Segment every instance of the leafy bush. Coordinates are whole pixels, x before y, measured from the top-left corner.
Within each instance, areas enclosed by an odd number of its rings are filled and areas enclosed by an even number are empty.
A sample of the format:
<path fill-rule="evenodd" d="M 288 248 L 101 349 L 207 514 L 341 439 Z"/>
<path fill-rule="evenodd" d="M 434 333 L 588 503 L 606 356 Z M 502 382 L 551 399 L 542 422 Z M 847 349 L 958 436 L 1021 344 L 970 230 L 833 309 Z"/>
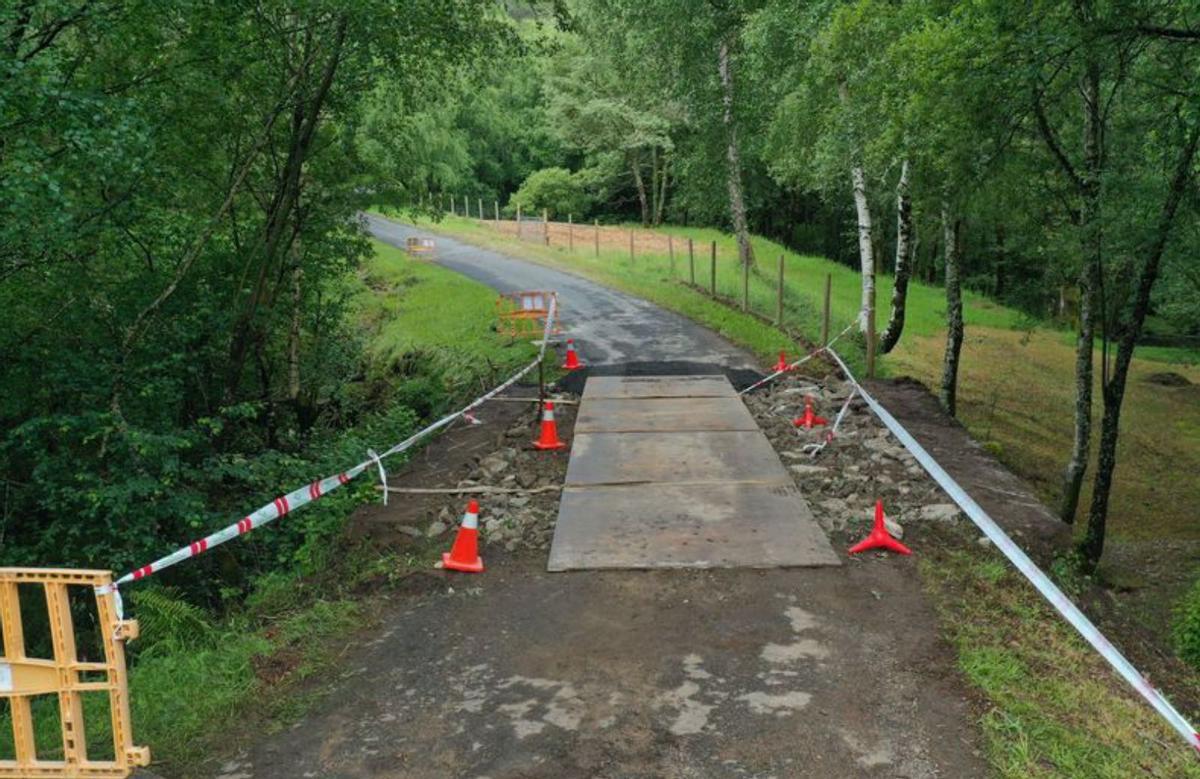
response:
<path fill-rule="evenodd" d="M 1200 669 L 1200 580 L 1198 580 L 1184 596 L 1176 603 L 1172 623 L 1172 632 L 1176 650 L 1181 659 L 1196 668 Z"/>
<path fill-rule="evenodd" d="M 540 214 L 542 210 L 546 210 L 550 218 L 557 219 L 565 218 L 569 213 L 578 217 L 586 213 L 590 202 L 590 198 L 580 177 L 563 168 L 553 167 L 536 171 L 528 176 L 517 191 L 510 199 L 509 208 L 514 209 L 518 205 L 528 214 Z"/>

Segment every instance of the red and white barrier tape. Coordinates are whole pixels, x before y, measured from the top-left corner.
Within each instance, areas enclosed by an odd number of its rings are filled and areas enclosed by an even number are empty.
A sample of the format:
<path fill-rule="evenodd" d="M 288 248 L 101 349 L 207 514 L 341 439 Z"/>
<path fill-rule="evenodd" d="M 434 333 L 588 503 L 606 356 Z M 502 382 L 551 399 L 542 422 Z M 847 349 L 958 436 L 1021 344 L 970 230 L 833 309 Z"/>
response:
<path fill-rule="evenodd" d="M 193 542 L 162 558 L 133 570 L 115 581 L 113 591 L 117 597 L 117 609 L 121 612 L 121 601 L 117 589 L 120 585 L 139 580 L 186 560 L 197 556 L 219 545 L 288 514 L 348 483 L 372 465 L 377 466 L 382 484 L 386 487 L 386 473 L 381 460 L 406 450 L 423 438 L 445 427 L 510 387 L 526 375 L 543 360 L 556 311 L 556 302 L 552 300 L 547 313 L 543 342 L 539 350 L 538 357 L 500 385 L 461 409 L 429 425 L 381 454 L 369 449 L 369 459 L 337 475 L 318 480 L 276 499 L 234 523 L 202 539 Z M 383 497 L 386 504 L 387 489 Z"/>
<path fill-rule="evenodd" d="M 1033 585 L 1042 595 L 1117 672 L 1126 681 L 1195 749 L 1200 750 L 1200 736 L 1184 716 L 1177 711 L 1160 691 L 1153 687 L 1148 681 L 1050 579 L 1037 566 L 971 497 L 882 405 L 859 384 L 841 357 L 832 349 L 827 350 L 875 414 L 960 508 Z"/>
<path fill-rule="evenodd" d="M 761 379 L 738 393 L 740 395 L 746 394 L 784 374 L 791 371 L 829 349 L 843 336 L 858 324 L 858 317 L 826 344 L 818 348 L 806 355 L 789 364 L 785 368 L 777 370 Z"/>

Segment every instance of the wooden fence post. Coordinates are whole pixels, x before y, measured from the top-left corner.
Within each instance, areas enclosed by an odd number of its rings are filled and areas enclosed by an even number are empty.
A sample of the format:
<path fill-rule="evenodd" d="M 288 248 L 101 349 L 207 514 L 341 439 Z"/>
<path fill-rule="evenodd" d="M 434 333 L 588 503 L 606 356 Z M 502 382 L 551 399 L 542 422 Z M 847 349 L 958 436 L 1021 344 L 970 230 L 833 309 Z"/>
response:
<path fill-rule="evenodd" d="M 550 239 L 548 223 L 548 209 L 543 209 L 543 233 L 544 245 L 549 246 L 550 244 Z"/>
<path fill-rule="evenodd" d="M 598 219 L 594 219 L 594 244 L 595 256 L 598 258 L 600 254 L 600 242 L 599 235 L 600 237 Z"/>
<path fill-rule="evenodd" d="M 710 274 L 710 296 L 715 298 L 716 292 L 716 272 L 717 250 L 716 240 L 711 241 Z"/>
<path fill-rule="evenodd" d="M 494 220 L 498 227 L 499 219 L 499 214 L 498 201 L 494 201 Z"/>
<path fill-rule="evenodd" d="M 450 197 L 450 212 L 451 216 L 456 215 L 455 208 L 455 198 L 452 194 Z"/>
<path fill-rule="evenodd" d="M 631 229 L 629 232 L 629 251 L 631 262 L 635 260 L 634 238 L 634 234 Z"/>
<path fill-rule="evenodd" d="M 776 319 L 776 327 L 782 327 L 783 323 L 784 301 L 784 256 L 780 253 L 778 261 L 778 269 Z"/>
<path fill-rule="evenodd" d="M 827 273 L 825 282 L 821 336 L 821 345 L 824 346 L 829 343 L 830 330 L 831 286 L 831 274 Z"/>
<path fill-rule="evenodd" d="M 675 271 L 675 257 L 673 247 L 673 240 L 671 235 L 668 235 L 668 243 L 669 261 L 670 275 L 673 280 Z"/>
<path fill-rule="evenodd" d="M 484 221 L 483 212 L 482 198 L 478 198 L 477 201 L 478 211 L 477 216 L 480 221 Z"/>
<path fill-rule="evenodd" d="M 519 240 L 522 236 L 522 208 L 520 204 L 518 204 L 516 210 L 516 233 Z"/>
<path fill-rule="evenodd" d="M 695 284 L 695 273 L 694 250 L 693 239 L 689 237 L 688 240 L 689 275 L 689 283 L 694 286 Z"/>
<path fill-rule="evenodd" d="M 573 214 L 568 214 L 568 245 L 569 251 L 573 253 Z"/>

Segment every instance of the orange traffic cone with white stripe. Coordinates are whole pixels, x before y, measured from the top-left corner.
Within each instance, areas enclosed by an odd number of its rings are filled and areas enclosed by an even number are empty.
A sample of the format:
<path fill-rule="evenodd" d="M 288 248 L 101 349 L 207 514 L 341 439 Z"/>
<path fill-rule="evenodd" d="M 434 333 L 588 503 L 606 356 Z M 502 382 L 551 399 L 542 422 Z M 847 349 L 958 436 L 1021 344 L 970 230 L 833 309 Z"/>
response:
<path fill-rule="evenodd" d="M 777 373 L 781 372 L 785 372 L 789 370 L 789 365 L 786 358 L 786 351 L 780 350 L 778 360 L 773 369 L 773 371 Z"/>
<path fill-rule="evenodd" d="M 558 438 L 556 423 L 554 417 L 554 407 L 552 402 L 546 400 L 544 407 L 539 440 L 533 442 L 533 448 L 540 450 L 555 450 L 564 448 L 568 445 Z"/>
<path fill-rule="evenodd" d="M 562 368 L 568 370 L 574 370 L 584 366 L 579 360 L 575 349 L 573 339 L 567 339 L 567 351 L 565 361 Z"/>
<path fill-rule="evenodd" d="M 450 552 L 442 555 L 443 569 L 476 573 L 484 571 L 483 561 L 478 553 L 478 518 L 479 508 L 477 500 L 470 500 Z"/>

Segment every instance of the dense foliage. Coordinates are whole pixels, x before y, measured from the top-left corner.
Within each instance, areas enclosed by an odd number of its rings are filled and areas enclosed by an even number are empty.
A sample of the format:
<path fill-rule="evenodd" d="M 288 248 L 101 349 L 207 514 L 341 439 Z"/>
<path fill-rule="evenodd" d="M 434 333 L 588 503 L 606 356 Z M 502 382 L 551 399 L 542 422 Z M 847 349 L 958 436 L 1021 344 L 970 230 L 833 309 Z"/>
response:
<path fill-rule="evenodd" d="M 200 2 L 196 0 L 28 0 L 0 4 L 0 349 L 5 367 L 0 376 L 0 564 L 80 565 L 119 569 L 144 562 L 299 483 L 359 461 L 369 445 L 394 440 L 416 424 L 419 409 L 388 399 L 390 382 L 368 381 L 362 338 L 347 315 L 347 278 L 368 249 L 356 215 L 375 187 L 415 195 L 458 182 L 442 176 L 454 145 L 427 151 L 424 139 L 441 136 L 437 114 L 389 126 L 377 107 L 419 104 L 485 56 L 498 56 L 518 43 L 502 8 L 484 0 Z M 296 558 L 313 567 L 352 494 L 324 500 L 254 545 L 230 545 L 203 562 L 233 592 L 256 570 Z"/>

